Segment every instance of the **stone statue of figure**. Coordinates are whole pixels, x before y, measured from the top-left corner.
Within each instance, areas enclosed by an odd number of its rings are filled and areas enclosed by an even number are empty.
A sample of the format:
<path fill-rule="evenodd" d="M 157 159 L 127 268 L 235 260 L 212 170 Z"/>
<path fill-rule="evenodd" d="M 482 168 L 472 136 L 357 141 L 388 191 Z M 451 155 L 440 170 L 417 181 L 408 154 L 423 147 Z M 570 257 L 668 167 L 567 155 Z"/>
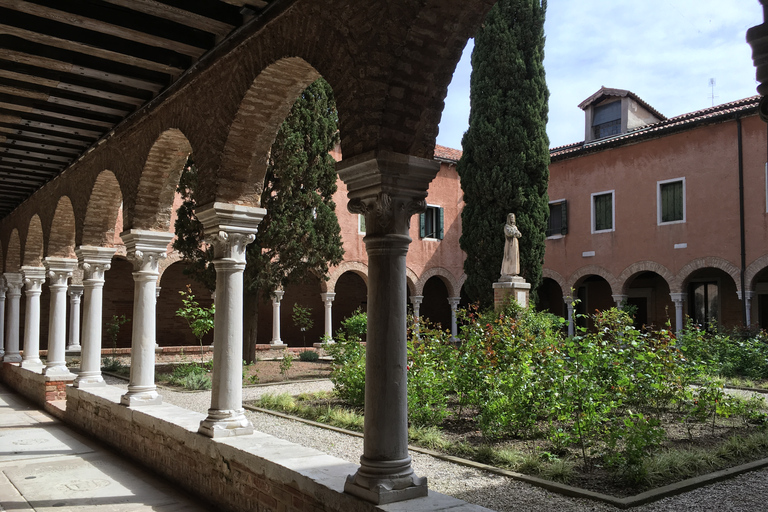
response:
<path fill-rule="evenodd" d="M 501 276 L 502 280 L 517 276 L 520 272 L 519 249 L 519 244 L 518 239 L 522 237 L 522 234 L 517 227 L 514 213 L 509 213 L 507 217 L 507 221 L 504 228 L 505 240 L 504 256 L 502 261 Z"/>

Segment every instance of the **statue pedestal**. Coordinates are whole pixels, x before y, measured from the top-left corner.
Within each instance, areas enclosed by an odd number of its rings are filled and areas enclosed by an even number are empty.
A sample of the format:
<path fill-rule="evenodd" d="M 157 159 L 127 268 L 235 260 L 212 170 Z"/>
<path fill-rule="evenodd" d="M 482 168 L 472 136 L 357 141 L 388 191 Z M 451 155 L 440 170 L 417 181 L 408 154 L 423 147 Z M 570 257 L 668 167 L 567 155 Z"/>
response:
<path fill-rule="evenodd" d="M 523 307 L 528 307 L 528 301 L 531 284 L 526 282 L 521 276 L 503 276 L 500 281 L 493 283 L 494 295 L 494 306 L 495 310 L 501 309 L 505 301 L 510 297 L 514 299 Z"/>

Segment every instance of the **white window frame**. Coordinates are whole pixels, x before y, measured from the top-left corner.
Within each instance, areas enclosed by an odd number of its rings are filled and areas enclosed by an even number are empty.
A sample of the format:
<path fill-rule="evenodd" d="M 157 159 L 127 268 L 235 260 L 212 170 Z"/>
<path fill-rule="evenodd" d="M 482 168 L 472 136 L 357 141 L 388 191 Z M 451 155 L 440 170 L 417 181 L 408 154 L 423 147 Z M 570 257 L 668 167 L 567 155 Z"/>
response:
<path fill-rule="evenodd" d="M 441 239 L 436 237 L 432 237 L 426 236 L 420 239 L 430 241 L 441 241 Z M 442 207 L 438 205 L 434 204 L 429 204 L 429 203 L 426 205 L 428 210 L 431 206 L 431 208 L 436 208 L 439 215 L 439 211 Z M 426 215 L 426 211 L 425 209 L 424 215 Z"/>
<path fill-rule="evenodd" d="M 615 231 L 616 226 L 615 217 L 616 213 L 615 202 L 615 190 L 608 190 L 591 194 L 590 202 L 591 214 L 591 233 L 595 234 L 611 232 Z M 612 206 L 612 225 L 611 229 L 597 230 L 596 231 L 595 206 L 594 200 L 596 196 L 606 195 L 607 194 L 611 194 Z"/>
<path fill-rule="evenodd" d="M 358 214 L 357 225 L 357 233 L 361 235 L 366 235 L 366 231 L 362 230 L 362 225 L 365 219 L 364 215 L 362 214 Z"/>
<path fill-rule="evenodd" d="M 686 177 L 681 177 L 672 179 L 657 181 L 657 226 L 686 223 L 687 218 L 686 182 Z M 683 219 L 681 220 L 662 222 L 662 211 L 661 190 L 661 186 L 672 182 L 682 182 Z"/>

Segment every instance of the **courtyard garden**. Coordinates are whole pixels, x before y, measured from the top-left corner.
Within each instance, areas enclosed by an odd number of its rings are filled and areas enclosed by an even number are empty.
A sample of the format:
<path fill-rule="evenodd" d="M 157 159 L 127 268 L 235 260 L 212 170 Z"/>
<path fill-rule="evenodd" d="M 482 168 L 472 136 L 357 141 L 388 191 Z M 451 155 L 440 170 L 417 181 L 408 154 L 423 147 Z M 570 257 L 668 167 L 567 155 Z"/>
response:
<path fill-rule="evenodd" d="M 646 489 L 768 456 L 768 411 L 761 394 L 734 391 L 725 385 L 734 382 L 757 388 L 768 376 L 768 336 L 764 333 L 720 333 L 690 325 L 679 338 L 670 329 L 637 330 L 629 314 L 616 308 L 593 315 L 595 328 L 570 337 L 564 334 L 564 320 L 549 314 L 519 308 L 513 303 L 500 313 L 482 313 L 472 308 L 461 313 L 462 330 L 456 342 L 446 333 L 423 324 L 410 327 L 408 347 L 408 401 L 411 443 L 436 451 L 617 496 L 628 496 Z M 335 392 L 300 396 L 267 395 L 252 405 L 277 410 L 361 432 L 364 406 L 365 348 L 360 344 L 361 314 L 347 320 L 328 351 L 334 357 L 331 374 Z"/>

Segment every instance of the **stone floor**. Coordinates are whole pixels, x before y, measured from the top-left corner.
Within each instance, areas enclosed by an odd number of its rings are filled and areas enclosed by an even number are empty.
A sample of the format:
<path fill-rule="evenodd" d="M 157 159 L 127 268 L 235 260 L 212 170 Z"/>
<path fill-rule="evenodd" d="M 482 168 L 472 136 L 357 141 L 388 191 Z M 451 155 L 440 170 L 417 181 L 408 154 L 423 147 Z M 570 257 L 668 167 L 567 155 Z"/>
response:
<path fill-rule="evenodd" d="M 165 512 L 180 511 L 201 512 L 213 509 L 188 499 L 169 482 L 119 457 L 103 445 L 85 438 L 0 384 L 0 511 L 88 511 L 111 512 L 154 511 Z"/>

